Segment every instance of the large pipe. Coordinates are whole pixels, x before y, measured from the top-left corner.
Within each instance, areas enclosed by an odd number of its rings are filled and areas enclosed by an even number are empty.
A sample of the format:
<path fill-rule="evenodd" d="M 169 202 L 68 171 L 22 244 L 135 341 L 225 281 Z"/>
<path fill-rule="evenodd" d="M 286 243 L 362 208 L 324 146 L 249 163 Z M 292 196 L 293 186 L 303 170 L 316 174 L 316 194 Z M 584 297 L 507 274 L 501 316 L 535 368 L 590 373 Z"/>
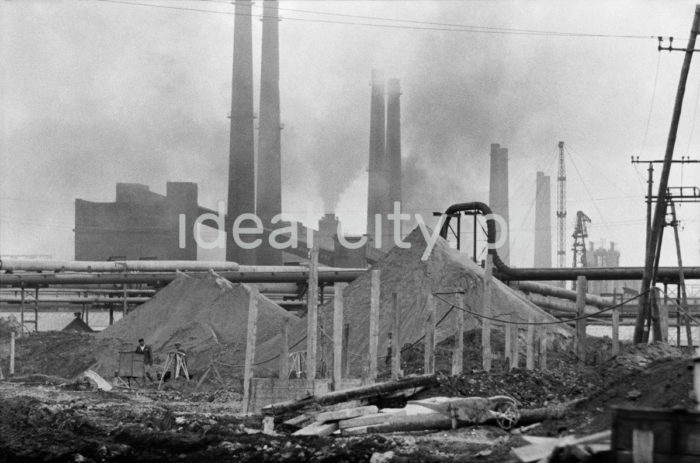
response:
<path fill-rule="evenodd" d="M 137 272 L 135 273 L 29 273 L 0 274 L 0 286 L 36 286 L 74 284 L 134 284 L 138 283 L 151 284 L 166 284 L 175 279 L 177 274 L 173 272 Z M 219 276 L 233 282 L 260 283 L 305 283 L 308 279 L 308 268 L 287 266 L 271 267 L 241 266 L 238 271 L 231 271 L 217 272 Z M 366 272 L 366 269 L 326 268 L 318 268 L 319 283 L 350 282 Z"/>
<path fill-rule="evenodd" d="M 281 206 L 281 137 L 279 71 L 279 20 L 277 0 L 263 0 L 260 90 L 260 113 L 258 155 L 256 210 L 265 227 L 272 226 L 271 219 L 282 213 Z M 282 265 L 282 251 L 271 246 L 268 239 L 263 239 L 262 245 L 257 248 L 256 263 L 263 265 Z"/>
<path fill-rule="evenodd" d="M 255 214 L 255 162 L 254 139 L 253 78 L 252 43 L 252 0 L 236 0 L 235 5 L 235 14 L 232 81 L 232 93 L 230 123 L 230 148 L 226 228 L 227 232 L 226 249 L 226 260 L 246 264 L 256 264 L 255 249 L 243 249 L 235 243 L 232 229 L 234 221 L 244 213 Z"/>
<path fill-rule="evenodd" d="M 72 272 L 158 272 L 185 271 L 205 271 L 209 270 L 220 271 L 233 271 L 239 269 L 239 264 L 234 262 L 208 261 L 158 261 L 136 260 L 114 261 L 64 261 L 42 260 L 0 259 L 0 271 L 6 271 L 10 272 L 21 271 L 40 272 L 44 271 L 57 272 L 67 271 Z"/>
<path fill-rule="evenodd" d="M 120 304 L 124 302 L 124 298 L 120 297 L 111 298 L 94 296 L 86 297 L 54 296 L 42 296 L 39 301 L 39 305 L 44 305 L 54 303 L 87 303 L 91 304 L 98 303 L 118 303 Z M 21 304 L 21 297 L 13 296 L 0 295 L 0 303 Z M 126 301 L 130 303 L 144 303 L 151 299 L 150 297 L 127 297 Z"/>
<path fill-rule="evenodd" d="M 576 301 L 577 297 L 577 292 L 560 287 L 527 281 L 519 281 L 511 284 L 511 286 L 526 293 L 535 293 L 547 296 L 551 296 L 572 301 Z M 591 305 L 597 307 L 606 307 L 612 305 L 612 299 L 602 297 L 590 294 L 587 294 L 585 299 L 587 305 Z"/>
<path fill-rule="evenodd" d="M 605 268 L 593 267 L 571 268 L 511 268 L 501 260 L 495 247 L 496 239 L 496 228 L 491 209 L 488 205 L 482 202 L 453 203 L 444 213 L 444 221 L 439 235 L 446 239 L 448 235 L 450 221 L 453 215 L 468 211 L 478 211 L 487 217 L 487 241 L 489 245 L 488 253 L 493 256 L 493 261 L 497 271 L 496 275 L 501 279 L 507 281 L 538 280 L 576 280 L 578 276 L 584 276 L 589 280 L 631 280 L 636 279 L 641 280 L 644 271 L 643 267 L 625 267 Z M 675 282 L 678 277 L 678 267 L 659 267 L 657 275 L 658 281 Z M 684 270 L 685 279 L 700 279 L 700 267 L 691 267 Z"/>

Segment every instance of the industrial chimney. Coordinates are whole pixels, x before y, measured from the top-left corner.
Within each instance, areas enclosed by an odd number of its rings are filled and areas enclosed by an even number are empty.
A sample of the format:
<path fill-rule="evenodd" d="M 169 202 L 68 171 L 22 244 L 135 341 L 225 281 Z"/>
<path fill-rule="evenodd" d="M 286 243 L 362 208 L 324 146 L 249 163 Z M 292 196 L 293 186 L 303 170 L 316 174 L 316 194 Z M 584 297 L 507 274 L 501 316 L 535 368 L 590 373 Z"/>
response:
<path fill-rule="evenodd" d="M 252 2 L 247 0 L 236 0 L 235 5 L 235 13 L 231 112 L 230 121 L 230 146 L 228 200 L 226 227 L 227 236 L 226 245 L 226 260 L 250 265 L 256 263 L 255 249 L 248 250 L 238 247 L 233 240 L 232 226 L 236 218 L 245 213 L 255 213 L 255 163 L 254 140 L 253 83 L 252 44 L 252 17 L 251 10 Z"/>
<path fill-rule="evenodd" d="M 536 179 L 535 220 L 535 229 L 534 266 L 540 268 L 548 268 L 552 267 L 552 241 L 551 218 L 551 189 L 550 177 L 541 172 L 536 172 Z"/>
<path fill-rule="evenodd" d="M 386 173 L 387 165 L 385 153 L 385 110 L 384 79 L 383 70 L 372 70 L 370 132 L 368 194 L 367 221 L 367 234 L 370 238 L 371 246 L 387 249 L 390 245 L 391 230 L 388 230 L 388 225 L 387 215 L 390 211 L 389 206 L 389 186 Z M 379 230 L 381 236 L 376 235 Z"/>
<path fill-rule="evenodd" d="M 263 0 L 261 67 L 260 105 L 256 211 L 266 229 L 274 228 L 270 220 L 281 212 L 281 164 L 279 66 L 278 0 Z M 266 231 L 262 244 L 257 250 L 257 264 L 268 265 L 282 265 L 282 252 L 269 246 L 269 231 Z"/>
<path fill-rule="evenodd" d="M 389 185 L 389 203 L 393 209 L 394 202 L 401 202 L 402 196 L 402 176 L 401 153 L 401 129 L 400 122 L 401 118 L 400 101 L 400 79 L 389 79 L 387 82 L 387 92 L 388 96 L 387 103 L 386 144 L 387 174 Z"/>
<path fill-rule="evenodd" d="M 501 148 L 499 144 L 491 144 L 490 163 L 490 180 L 489 203 L 493 213 L 500 215 L 505 221 L 507 225 L 505 232 L 507 234 L 504 244 L 496 250 L 504 263 L 509 264 L 509 243 L 510 239 L 509 228 L 508 171 L 508 148 Z M 497 221 L 497 237 L 500 242 L 501 232 L 500 226 Z"/>

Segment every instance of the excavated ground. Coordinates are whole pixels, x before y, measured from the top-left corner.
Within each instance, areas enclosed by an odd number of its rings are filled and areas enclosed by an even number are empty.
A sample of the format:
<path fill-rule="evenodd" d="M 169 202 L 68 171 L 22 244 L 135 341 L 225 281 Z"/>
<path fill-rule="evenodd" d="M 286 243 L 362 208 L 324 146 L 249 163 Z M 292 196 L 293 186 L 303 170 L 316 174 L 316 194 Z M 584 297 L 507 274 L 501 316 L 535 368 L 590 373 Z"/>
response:
<path fill-rule="evenodd" d="M 514 461 L 509 455 L 510 448 L 526 444 L 519 436 L 488 426 L 469 426 L 452 431 L 384 434 L 350 438 L 333 437 L 325 438 L 292 437 L 279 426 L 280 436 L 260 434 L 261 417 L 244 417 L 239 414 L 240 406 L 239 384 L 210 382 L 195 391 L 195 382 L 172 381 L 160 392 L 152 384 L 144 388 L 116 389 L 111 392 L 94 390 L 83 382 L 67 381 L 90 364 L 91 335 L 59 333 L 44 333 L 23 338 L 17 342 L 18 375 L 24 375 L 22 382 L 0 382 L 0 461 L 14 462 L 53 461 L 59 462 L 204 461 L 365 461 L 384 455 L 386 461 L 459 461 L 504 462 Z M 601 362 L 595 354 L 606 341 L 594 339 L 589 345 L 588 365 L 579 371 L 569 348 L 558 346 L 549 355 L 550 370 L 530 371 L 521 368 L 505 373 L 498 361 L 490 375 L 478 370 L 480 360 L 478 331 L 465 333 L 465 373 L 457 377 L 441 376 L 439 386 L 421 393 L 425 396 L 487 396 L 505 394 L 513 395 L 524 408 L 536 408 L 577 399 L 583 400 L 561 419 L 545 421 L 528 433 L 551 436 L 567 433 L 582 434 L 609 429 L 611 405 L 665 407 L 690 406 L 691 375 L 688 369 L 689 357 L 674 348 L 662 345 L 628 346 L 615 358 Z M 407 371 L 420 369 L 422 349 L 418 344 L 402 354 L 402 364 Z M 448 371 L 451 338 L 438 345 L 438 370 Z"/>

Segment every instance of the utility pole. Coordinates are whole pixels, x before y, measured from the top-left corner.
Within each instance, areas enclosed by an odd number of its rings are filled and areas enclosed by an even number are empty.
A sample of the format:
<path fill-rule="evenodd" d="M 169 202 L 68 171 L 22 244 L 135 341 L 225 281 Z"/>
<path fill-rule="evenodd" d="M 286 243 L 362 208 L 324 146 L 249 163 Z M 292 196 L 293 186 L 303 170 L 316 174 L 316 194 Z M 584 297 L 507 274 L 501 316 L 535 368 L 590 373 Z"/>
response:
<path fill-rule="evenodd" d="M 559 152 L 559 162 L 557 182 L 557 222 L 558 220 L 557 237 L 558 241 L 557 248 L 557 260 L 559 269 L 565 267 L 565 257 L 566 253 L 565 248 L 566 222 L 566 175 L 564 151 L 564 141 L 558 142 Z"/>
<path fill-rule="evenodd" d="M 686 322 L 686 333 L 689 351 L 692 352 L 693 343 L 692 342 L 692 333 L 690 316 L 688 312 L 688 305 L 687 294 L 684 275 L 682 258 L 678 228 L 678 223 L 675 206 L 675 202 L 671 201 L 670 203 L 672 218 L 670 225 L 674 227 L 674 233 L 679 271 L 678 292 L 678 296 L 680 297 L 681 309 L 685 312 L 683 317 Z M 677 326 L 680 327 L 681 319 L 678 313 L 677 320 Z M 678 343 L 680 346 L 680 335 L 678 335 Z M 678 333 L 680 333 L 680 329 L 678 329 Z"/>
<path fill-rule="evenodd" d="M 666 196 L 671 165 L 682 107 L 687 79 L 698 33 L 700 28 L 700 5 L 696 5 L 694 17 L 687 46 L 684 50 L 685 54 L 680 76 L 674 108 L 661 175 L 659 181 L 658 198 L 651 223 L 651 234 L 646 246 L 645 265 L 641 289 L 640 308 L 636 321 L 633 342 L 638 343 L 644 342 L 646 337 L 648 341 L 648 331 L 645 335 L 644 322 L 646 317 L 650 311 L 649 302 L 650 302 L 649 291 L 652 285 L 653 269 L 661 241 L 661 232 L 665 218 L 666 206 Z M 672 46 L 668 46 L 671 52 Z"/>

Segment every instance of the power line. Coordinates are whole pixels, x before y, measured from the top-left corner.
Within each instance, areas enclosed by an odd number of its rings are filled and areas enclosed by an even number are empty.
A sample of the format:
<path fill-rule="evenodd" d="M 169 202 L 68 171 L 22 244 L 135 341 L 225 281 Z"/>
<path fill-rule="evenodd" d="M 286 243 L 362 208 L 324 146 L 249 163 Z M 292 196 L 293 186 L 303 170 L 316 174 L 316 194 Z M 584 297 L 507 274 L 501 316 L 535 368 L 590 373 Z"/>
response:
<path fill-rule="evenodd" d="M 642 155 L 645 148 L 651 120 L 652 112 L 654 104 L 657 86 L 660 65 L 660 61 L 661 53 L 657 53 L 657 61 L 655 74 L 652 94 L 648 116 L 647 121 L 646 127 L 641 149 L 639 150 Z"/>
<path fill-rule="evenodd" d="M 381 21 L 388 21 L 415 24 L 423 24 L 427 27 L 421 27 L 399 24 L 381 24 L 362 22 L 319 19 L 298 17 L 284 17 L 285 20 L 342 25 L 350 25 L 381 28 L 451 32 L 481 33 L 503 35 L 519 35 L 553 37 L 605 38 L 638 39 L 656 39 L 658 35 L 639 35 L 607 34 L 520 29 L 440 23 L 413 20 L 344 14 L 280 8 L 280 9 L 299 13 L 324 15 Z M 94 0 L 102 2 L 127 5 L 205 13 L 213 14 L 236 15 L 263 18 L 265 14 L 250 14 L 194 8 L 152 4 L 114 0 Z"/>

